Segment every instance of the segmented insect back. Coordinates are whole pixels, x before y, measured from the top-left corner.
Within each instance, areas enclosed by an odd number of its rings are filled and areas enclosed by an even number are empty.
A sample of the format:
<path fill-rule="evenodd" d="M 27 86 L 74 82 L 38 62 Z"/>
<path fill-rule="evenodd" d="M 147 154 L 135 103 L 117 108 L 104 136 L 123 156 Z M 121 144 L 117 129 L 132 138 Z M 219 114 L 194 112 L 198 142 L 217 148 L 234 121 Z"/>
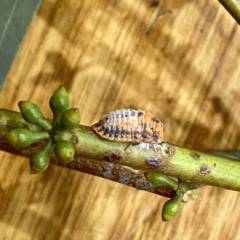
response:
<path fill-rule="evenodd" d="M 142 143 L 140 142 L 151 143 L 161 143 L 163 140 L 163 126 L 162 122 L 155 117 L 150 113 L 142 110 L 126 109 L 122 109 L 111 112 L 103 117 L 99 122 L 92 125 L 92 129 L 96 134 L 105 139 L 125 142 Z"/>

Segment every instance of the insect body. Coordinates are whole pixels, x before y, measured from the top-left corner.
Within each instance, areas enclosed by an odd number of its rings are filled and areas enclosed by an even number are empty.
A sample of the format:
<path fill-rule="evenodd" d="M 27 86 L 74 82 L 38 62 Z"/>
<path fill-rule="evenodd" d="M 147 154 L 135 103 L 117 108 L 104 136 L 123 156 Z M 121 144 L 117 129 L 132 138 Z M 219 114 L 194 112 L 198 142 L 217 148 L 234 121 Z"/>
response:
<path fill-rule="evenodd" d="M 99 122 L 92 125 L 92 129 L 96 134 L 105 139 L 125 142 L 142 143 L 140 142 L 151 143 L 161 143 L 163 140 L 163 124 L 155 117 L 151 113 L 142 110 L 126 109 L 122 109 L 111 112 L 107 115 L 103 116 L 103 117 Z"/>

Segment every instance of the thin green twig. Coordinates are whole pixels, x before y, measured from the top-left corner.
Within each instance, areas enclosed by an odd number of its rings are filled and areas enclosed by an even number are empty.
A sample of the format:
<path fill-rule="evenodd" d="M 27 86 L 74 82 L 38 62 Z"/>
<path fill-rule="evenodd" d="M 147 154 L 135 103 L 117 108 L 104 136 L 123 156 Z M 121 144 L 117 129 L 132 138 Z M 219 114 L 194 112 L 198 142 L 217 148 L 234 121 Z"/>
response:
<path fill-rule="evenodd" d="M 71 141 L 75 148 L 76 153 L 73 161 L 65 166 L 71 168 L 107 178 L 124 183 L 128 185 L 137 187 L 136 180 L 140 179 L 143 183 L 142 187 L 146 182 L 144 177 L 144 173 L 150 171 L 154 171 L 162 173 L 168 176 L 177 178 L 183 181 L 190 181 L 196 183 L 220 187 L 232 190 L 240 191 L 240 162 L 231 159 L 215 156 L 181 147 L 166 142 L 159 144 L 149 144 L 129 145 L 128 143 L 109 141 L 100 138 L 92 131 L 90 127 L 80 126 L 80 128 L 69 131 L 60 131 L 55 134 L 55 141 L 60 139 Z M 34 125 L 28 124 L 24 121 L 19 113 L 9 111 L 0 108 L 0 149 L 18 154 L 28 156 L 40 149 L 45 144 L 34 144 L 29 147 L 18 149 L 12 148 L 7 142 L 5 137 L 7 132 L 13 128 L 22 127 L 27 127 L 39 131 Z M 148 190 L 156 193 L 160 190 L 160 195 L 169 196 L 174 192 L 171 191 L 165 195 L 165 190 L 150 189 L 150 185 Z M 132 176 L 131 178 L 121 178 L 122 174 L 128 174 Z M 59 164 L 54 154 L 51 162 Z M 97 166 L 100 166 L 101 171 L 97 171 Z M 93 171 L 91 169 L 94 164 Z"/>
<path fill-rule="evenodd" d="M 219 0 L 219 1 L 223 6 L 231 15 L 237 22 L 240 26 L 240 1 L 238 0 Z"/>

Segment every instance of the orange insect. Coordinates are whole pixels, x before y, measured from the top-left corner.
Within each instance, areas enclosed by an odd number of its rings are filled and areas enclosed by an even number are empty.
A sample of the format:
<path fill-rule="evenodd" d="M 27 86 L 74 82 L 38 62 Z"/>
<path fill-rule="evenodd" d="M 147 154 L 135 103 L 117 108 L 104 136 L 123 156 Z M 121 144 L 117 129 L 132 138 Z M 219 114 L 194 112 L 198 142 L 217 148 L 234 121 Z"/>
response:
<path fill-rule="evenodd" d="M 99 122 L 91 126 L 92 130 L 98 135 L 103 138 L 110 140 L 120 141 L 124 142 L 141 143 L 141 142 L 148 143 L 161 143 L 163 140 L 163 123 L 151 114 L 152 113 L 141 110 L 127 109 L 122 109 L 111 112 L 103 117 Z"/>

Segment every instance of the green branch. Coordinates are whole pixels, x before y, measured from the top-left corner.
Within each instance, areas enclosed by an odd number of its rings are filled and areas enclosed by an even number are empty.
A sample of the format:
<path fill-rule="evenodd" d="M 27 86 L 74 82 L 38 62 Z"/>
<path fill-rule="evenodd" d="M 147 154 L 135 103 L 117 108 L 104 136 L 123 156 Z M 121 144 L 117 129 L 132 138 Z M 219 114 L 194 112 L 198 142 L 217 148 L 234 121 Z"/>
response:
<path fill-rule="evenodd" d="M 211 155 L 201 152 L 177 146 L 166 142 L 158 143 L 144 143 L 134 144 L 118 141 L 106 140 L 97 135 L 90 127 L 79 125 L 80 117 L 79 109 L 68 108 L 69 102 L 68 95 L 64 87 L 60 87 L 53 95 L 50 99 L 50 106 L 54 116 L 52 121 L 45 118 L 37 105 L 29 101 L 20 101 L 19 106 L 21 113 L 0 109 L 0 149 L 6 151 L 16 154 L 29 157 L 31 173 L 35 174 L 46 170 L 50 163 L 56 164 L 109 179 L 130 186 L 164 196 L 171 198 L 163 205 L 162 218 L 164 221 L 168 221 L 177 215 L 180 209 L 181 202 L 185 202 L 193 196 L 190 191 L 205 185 L 209 185 L 232 190 L 240 191 L 240 162 L 235 160 Z"/>
<path fill-rule="evenodd" d="M 240 26 L 240 1 L 238 0 L 219 0 L 219 1 L 223 6 L 231 15 L 237 22 Z"/>
<path fill-rule="evenodd" d="M 187 181 L 195 182 L 207 185 L 215 186 L 233 190 L 240 191 L 240 162 L 235 160 L 212 155 L 197 151 L 173 145 L 166 142 L 156 145 L 147 144 L 131 145 L 128 143 L 119 142 L 102 139 L 92 132 L 90 127 L 80 126 L 80 128 L 72 130 L 62 130 L 57 132 L 54 137 L 54 141 L 64 140 L 71 141 L 75 148 L 75 156 L 72 165 L 79 163 L 79 158 L 92 159 L 96 160 L 124 166 L 143 172 L 152 171 L 156 171 L 172 177 Z M 9 111 L 0 108 L 0 140 L 2 144 L 1 149 L 6 150 L 6 134 L 12 129 L 20 127 L 26 127 L 36 131 L 40 129 L 35 126 L 24 121 L 19 113 Z M 15 149 L 10 146 L 11 152 L 28 156 L 34 151 L 38 150 L 43 146 L 37 143 L 33 148 L 27 147 L 23 149 Z"/>
<path fill-rule="evenodd" d="M 182 180 L 200 183 L 207 185 L 215 186 L 233 190 L 240 191 L 240 162 L 238 161 L 211 155 L 204 153 L 173 145 L 165 142 L 155 146 L 152 146 L 148 144 L 130 145 L 126 143 L 107 141 L 96 136 L 89 127 L 81 127 L 81 128 L 71 132 L 64 131 L 55 136 L 58 138 L 75 142 L 76 156 L 94 159 L 101 161 L 102 160 L 130 167 L 134 169 L 144 171 L 142 172 L 153 171 L 160 172 L 168 176 L 174 177 Z"/>
<path fill-rule="evenodd" d="M 51 163 L 57 165 L 64 167 L 70 168 L 74 170 L 86 173 L 97 176 L 117 182 L 133 187 L 167 197 L 172 197 L 175 192 L 173 189 L 166 186 L 155 186 L 148 181 L 147 180 L 143 172 L 115 163 L 117 162 L 106 161 L 103 159 L 94 158 L 94 156 L 87 152 L 96 152 L 96 149 L 94 149 L 89 146 L 87 138 L 81 142 L 85 142 L 84 146 L 86 154 L 81 154 L 76 153 L 74 158 L 71 162 L 66 164 L 59 160 L 56 154 L 52 154 L 51 159 Z M 27 147 L 21 148 L 15 148 L 9 144 L 6 138 L 7 133 L 14 129 L 19 128 L 27 128 L 33 131 L 37 132 L 41 132 L 41 129 L 35 125 L 27 123 L 22 117 L 20 113 L 7 110 L 3 109 L 0 109 L 0 150 L 6 151 L 16 155 L 25 156 L 29 158 L 34 154 L 40 151 L 45 145 L 45 141 L 35 143 Z M 67 139 L 69 138 L 75 145 L 78 140 L 73 136 L 76 136 L 75 130 L 70 132 L 66 131 L 59 133 L 56 138 Z M 89 127 L 80 126 L 84 133 L 85 132 L 86 136 L 93 135 Z M 79 151 L 77 147 L 76 149 L 77 153 Z M 81 138 L 81 132 L 80 135 Z"/>

